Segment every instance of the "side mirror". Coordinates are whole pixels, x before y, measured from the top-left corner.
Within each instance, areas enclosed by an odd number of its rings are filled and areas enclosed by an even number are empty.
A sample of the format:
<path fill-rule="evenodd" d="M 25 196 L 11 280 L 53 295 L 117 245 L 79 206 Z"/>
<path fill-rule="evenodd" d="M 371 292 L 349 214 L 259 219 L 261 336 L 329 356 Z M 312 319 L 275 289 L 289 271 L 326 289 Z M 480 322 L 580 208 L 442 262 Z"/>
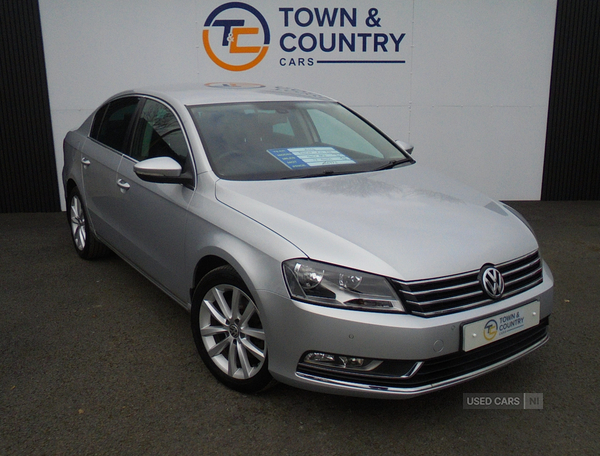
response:
<path fill-rule="evenodd" d="M 412 154 L 414 147 L 413 145 L 400 140 L 397 140 L 395 141 L 398 146 L 410 155 L 411 154 Z"/>
<path fill-rule="evenodd" d="M 190 177 L 182 174 L 182 166 L 172 158 L 168 157 L 157 157 L 144 160 L 134 165 L 134 170 L 137 176 L 144 181 L 158 183 L 176 183 L 187 184 L 191 181 Z"/>

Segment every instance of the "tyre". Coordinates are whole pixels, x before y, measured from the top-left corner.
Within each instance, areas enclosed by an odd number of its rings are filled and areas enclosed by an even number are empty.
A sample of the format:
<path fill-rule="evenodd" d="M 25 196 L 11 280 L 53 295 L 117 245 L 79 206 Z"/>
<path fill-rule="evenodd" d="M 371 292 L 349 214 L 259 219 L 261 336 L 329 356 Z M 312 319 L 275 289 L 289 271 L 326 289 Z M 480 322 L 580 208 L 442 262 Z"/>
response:
<path fill-rule="evenodd" d="M 217 379 L 230 388 L 245 393 L 258 393 L 275 383 L 268 370 L 267 346 L 265 334 L 258 309 L 241 277 L 229 266 L 222 266 L 208 273 L 199 283 L 194 294 L 191 312 L 192 331 L 199 354 L 210 371 Z"/>
<path fill-rule="evenodd" d="M 67 217 L 71 232 L 71 237 L 75 248 L 79 256 L 85 259 L 93 259 L 105 256 L 111 251 L 105 245 L 101 243 L 91 231 L 85 207 L 78 189 L 75 187 L 70 192 L 67 199 Z"/>

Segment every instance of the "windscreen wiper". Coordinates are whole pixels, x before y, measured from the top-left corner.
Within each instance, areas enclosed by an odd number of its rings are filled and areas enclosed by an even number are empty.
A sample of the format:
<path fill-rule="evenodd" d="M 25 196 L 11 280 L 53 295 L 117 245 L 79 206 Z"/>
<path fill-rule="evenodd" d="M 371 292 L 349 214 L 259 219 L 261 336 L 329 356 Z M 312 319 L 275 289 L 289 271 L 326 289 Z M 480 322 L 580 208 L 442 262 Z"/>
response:
<path fill-rule="evenodd" d="M 328 176 L 336 174 L 345 174 L 344 172 L 340 172 L 338 173 L 332 170 L 327 170 L 319 172 L 311 173 L 295 175 L 283 177 L 282 179 L 301 179 L 317 177 Z"/>
<path fill-rule="evenodd" d="M 365 170 L 335 170 L 329 169 L 324 171 L 302 174 L 301 174 L 284 177 L 281 179 L 303 179 L 328 176 L 339 175 L 354 174 L 358 173 L 365 172 Z"/>
<path fill-rule="evenodd" d="M 383 170 L 391 169 L 401 164 L 404 164 L 411 161 L 412 160 L 405 158 L 401 158 L 403 159 L 397 159 L 389 161 L 388 163 L 382 166 L 375 169 L 376 171 Z"/>

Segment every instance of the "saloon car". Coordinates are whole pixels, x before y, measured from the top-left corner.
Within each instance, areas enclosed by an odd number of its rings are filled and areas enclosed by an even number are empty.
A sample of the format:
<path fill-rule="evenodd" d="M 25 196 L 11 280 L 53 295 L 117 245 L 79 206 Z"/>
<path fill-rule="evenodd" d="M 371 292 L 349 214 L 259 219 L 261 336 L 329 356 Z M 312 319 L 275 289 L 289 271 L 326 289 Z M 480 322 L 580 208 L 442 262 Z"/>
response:
<path fill-rule="evenodd" d="M 226 386 L 242 392 L 260 392 L 277 381 L 304 389 L 328 393 L 370 397 L 405 398 L 455 385 L 503 366 L 541 347 L 548 339 L 548 323 L 552 308 L 553 276 L 540 255 L 537 241 L 527 222 L 513 209 L 417 163 L 405 143 L 394 141 L 356 112 L 333 99 L 306 91 L 255 84 L 209 84 L 122 92 L 105 101 L 80 127 L 65 136 L 63 179 L 69 225 L 75 249 L 83 259 L 94 259 L 113 251 L 190 312 L 193 338 L 205 366 Z"/>

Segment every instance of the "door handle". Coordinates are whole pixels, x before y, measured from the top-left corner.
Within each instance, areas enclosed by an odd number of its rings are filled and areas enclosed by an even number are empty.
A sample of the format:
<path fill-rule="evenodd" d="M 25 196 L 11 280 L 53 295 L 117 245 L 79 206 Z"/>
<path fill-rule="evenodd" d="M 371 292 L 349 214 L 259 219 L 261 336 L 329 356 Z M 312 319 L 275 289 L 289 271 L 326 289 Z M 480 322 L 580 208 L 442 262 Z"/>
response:
<path fill-rule="evenodd" d="M 123 194 L 124 193 L 130 188 L 130 184 L 123 180 L 122 179 L 118 179 L 117 182 L 117 184 Z"/>
<path fill-rule="evenodd" d="M 81 164 L 82 162 L 83 166 L 87 168 L 91 163 L 91 161 L 85 157 L 82 157 L 81 160 Z"/>

